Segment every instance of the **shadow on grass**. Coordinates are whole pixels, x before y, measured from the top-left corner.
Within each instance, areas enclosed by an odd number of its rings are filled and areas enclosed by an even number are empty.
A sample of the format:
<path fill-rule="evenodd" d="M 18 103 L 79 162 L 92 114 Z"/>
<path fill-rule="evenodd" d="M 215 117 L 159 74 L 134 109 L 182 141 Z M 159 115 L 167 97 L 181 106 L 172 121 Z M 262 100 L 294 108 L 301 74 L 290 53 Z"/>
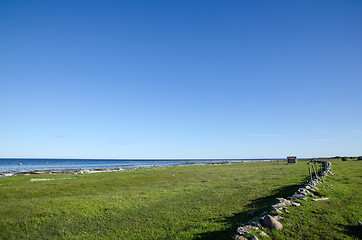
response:
<path fill-rule="evenodd" d="M 349 225 L 337 224 L 344 229 L 344 233 L 346 233 L 346 234 L 357 238 L 358 239 L 362 239 L 362 226 L 356 225 Z"/>
<path fill-rule="evenodd" d="M 233 239 L 235 236 L 237 228 L 251 219 L 252 217 L 250 213 L 252 211 L 256 211 L 255 215 L 259 215 L 265 211 L 270 210 L 270 206 L 274 204 L 276 198 L 281 197 L 285 198 L 294 194 L 294 193 L 298 188 L 303 186 L 302 184 L 300 185 L 294 185 L 288 186 L 278 189 L 274 191 L 273 195 L 268 196 L 260 198 L 254 200 L 249 204 L 245 207 L 246 211 L 237 213 L 232 216 L 224 217 L 215 219 L 215 221 L 223 223 L 230 228 L 224 230 L 209 232 L 202 233 L 195 237 L 195 239 L 212 240 L 219 239 L 217 240 L 228 239 Z M 242 202 L 242 194 L 240 197 Z"/>

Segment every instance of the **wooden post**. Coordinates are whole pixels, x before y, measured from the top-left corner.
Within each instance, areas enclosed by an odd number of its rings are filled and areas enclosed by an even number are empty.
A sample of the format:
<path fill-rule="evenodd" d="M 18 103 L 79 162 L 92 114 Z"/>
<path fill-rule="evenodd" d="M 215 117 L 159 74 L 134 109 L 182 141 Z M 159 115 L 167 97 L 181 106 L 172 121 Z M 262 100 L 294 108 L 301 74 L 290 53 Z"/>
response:
<path fill-rule="evenodd" d="M 318 179 L 318 176 L 313 165 L 312 166 L 316 179 Z"/>
<path fill-rule="evenodd" d="M 316 166 L 316 171 L 319 176 L 320 174 L 320 168 L 318 168 L 318 163 Z"/>
<path fill-rule="evenodd" d="M 310 182 L 312 185 L 312 177 L 310 167 L 308 167 L 310 178 Z"/>

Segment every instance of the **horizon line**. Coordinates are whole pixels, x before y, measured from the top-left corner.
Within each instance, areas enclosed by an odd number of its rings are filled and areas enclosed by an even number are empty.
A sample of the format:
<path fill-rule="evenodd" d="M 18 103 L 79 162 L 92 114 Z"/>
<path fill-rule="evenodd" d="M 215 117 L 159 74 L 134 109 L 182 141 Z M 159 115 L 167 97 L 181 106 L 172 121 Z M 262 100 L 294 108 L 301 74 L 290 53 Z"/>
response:
<path fill-rule="evenodd" d="M 0 157 L 0 159 L 69 159 L 90 160 L 251 160 L 256 159 L 254 160 L 274 159 L 282 159 L 287 158 L 287 156 L 285 157 L 273 157 L 265 158 L 267 157 L 255 158 L 71 158 L 51 157 Z M 330 157 L 297 157 L 297 158 L 301 159 L 320 158 L 332 158 Z"/>

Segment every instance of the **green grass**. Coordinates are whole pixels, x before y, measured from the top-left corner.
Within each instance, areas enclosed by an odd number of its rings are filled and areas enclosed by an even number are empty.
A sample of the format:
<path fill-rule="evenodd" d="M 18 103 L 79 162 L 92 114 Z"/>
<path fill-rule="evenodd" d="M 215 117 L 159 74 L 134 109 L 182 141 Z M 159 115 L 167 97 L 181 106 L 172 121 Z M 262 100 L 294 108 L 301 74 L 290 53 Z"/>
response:
<path fill-rule="evenodd" d="M 213 165 L 178 167 L 165 167 L 131 170 L 120 172 L 74 175 L 40 175 L 0 178 L 0 239 L 176 239 L 232 239 L 236 232 L 237 227 L 251 217 L 249 213 L 254 210 L 261 212 L 268 208 L 274 202 L 276 197 L 285 197 L 290 195 L 307 180 L 308 165 L 302 160 L 297 163 L 288 165 L 284 162 L 244 163 L 225 165 Z M 337 195 L 345 200 L 351 193 L 355 194 L 350 202 L 346 202 L 346 218 L 349 222 L 346 226 L 340 218 L 340 210 L 332 210 L 337 212 L 333 223 L 339 223 L 333 231 L 338 232 L 339 236 L 351 237 L 348 227 L 354 222 L 349 217 L 350 212 L 354 212 L 356 216 L 361 217 L 361 213 L 358 208 L 361 198 L 359 189 L 355 187 L 360 181 L 361 162 L 340 161 L 335 165 L 336 176 L 331 177 L 335 188 L 326 190 L 340 190 Z M 284 232 L 267 231 L 276 238 L 288 238 L 295 239 L 293 233 L 300 224 L 298 217 L 289 219 L 296 225 L 286 227 Z M 30 182 L 30 178 L 57 178 L 53 181 L 41 182 Z M 308 204 L 294 210 L 308 212 L 311 208 Z M 342 177 L 338 171 L 351 171 L 350 178 Z M 337 184 L 338 181 L 347 181 L 350 187 L 343 187 L 346 183 Z M 312 204 L 329 204 L 325 202 L 313 202 Z M 313 230 L 311 236 L 317 236 Z M 328 192 L 331 198 L 333 194 Z"/>
<path fill-rule="evenodd" d="M 325 178 L 324 183 L 317 185 L 321 193 L 330 199 L 329 200 L 316 202 L 312 201 L 301 201 L 302 207 L 291 209 L 290 214 L 285 214 L 286 218 L 282 220 L 284 228 L 283 231 L 267 231 L 273 239 L 362 239 L 362 227 L 357 226 L 357 221 L 351 216 L 354 215 L 362 221 L 362 210 L 361 206 L 362 202 L 362 161 L 348 161 L 334 160 L 332 162 L 335 175 Z"/>

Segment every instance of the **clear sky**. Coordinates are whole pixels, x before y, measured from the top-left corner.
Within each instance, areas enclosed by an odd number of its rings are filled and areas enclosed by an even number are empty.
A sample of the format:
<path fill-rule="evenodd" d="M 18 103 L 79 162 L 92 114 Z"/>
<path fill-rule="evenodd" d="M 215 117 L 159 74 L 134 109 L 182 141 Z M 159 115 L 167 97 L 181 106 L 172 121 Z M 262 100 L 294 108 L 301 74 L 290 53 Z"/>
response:
<path fill-rule="evenodd" d="M 293 1 L 232 1 L 186 0 L 178 1 L 160 0 L 98 1 L 0 0 L 0 157 L 111 158 L 265 158 L 292 155 L 303 157 L 346 155 L 362 155 L 362 0 Z"/>

